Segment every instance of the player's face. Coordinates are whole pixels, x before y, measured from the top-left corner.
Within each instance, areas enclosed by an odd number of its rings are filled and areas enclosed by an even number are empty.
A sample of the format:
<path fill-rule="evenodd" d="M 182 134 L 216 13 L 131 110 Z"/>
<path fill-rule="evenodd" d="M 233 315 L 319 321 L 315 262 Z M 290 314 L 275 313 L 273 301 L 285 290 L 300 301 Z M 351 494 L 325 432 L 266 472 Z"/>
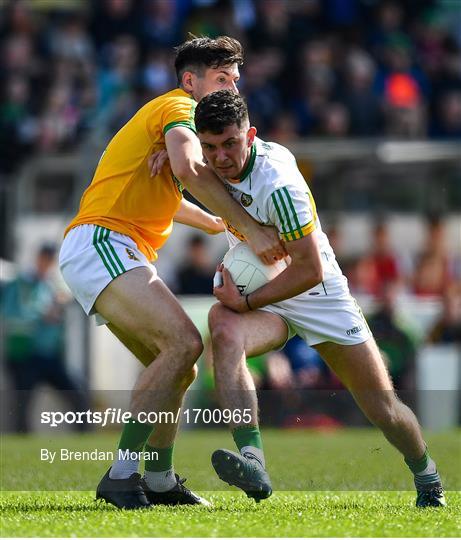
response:
<path fill-rule="evenodd" d="M 230 90 L 239 94 L 237 86 L 240 76 L 237 63 L 226 66 L 222 66 L 215 68 L 207 68 L 201 77 L 188 71 L 189 75 L 185 80 L 184 85 L 186 91 L 189 91 L 197 102 L 210 93 L 221 90 Z"/>
<path fill-rule="evenodd" d="M 250 157 L 250 152 L 256 133 L 256 127 L 251 127 L 250 128 L 248 123 L 240 128 L 235 124 L 225 128 L 222 134 L 214 134 L 207 132 L 198 134 L 204 154 L 209 166 L 221 177 L 227 179 L 238 179 L 245 167 Z"/>

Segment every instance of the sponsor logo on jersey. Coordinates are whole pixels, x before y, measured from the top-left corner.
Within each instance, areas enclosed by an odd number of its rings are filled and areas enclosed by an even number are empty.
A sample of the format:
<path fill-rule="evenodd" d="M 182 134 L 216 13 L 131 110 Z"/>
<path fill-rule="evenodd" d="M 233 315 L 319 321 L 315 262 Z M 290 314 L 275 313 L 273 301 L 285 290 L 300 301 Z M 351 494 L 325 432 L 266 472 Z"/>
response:
<path fill-rule="evenodd" d="M 346 331 L 346 333 L 348 336 L 353 335 L 358 333 L 363 329 L 363 325 L 359 325 L 361 326 L 356 326 Z"/>
<path fill-rule="evenodd" d="M 224 224 L 227 230 L 232 234 L 238 239 L 241 241 L 246 241 L 246 239 L 244 235 L 243 235 L 228 222 L 229 221 L 224 220 Z"/>
<path fill-rule="evenodd" d="M 129 259 L 140 262 L 139 261 L 139 260 L 133 251 L 129 248 L 125 248 Z"/>
<path fill-rule="evenodd" d="M 240 199 L 243 206 L 246 207 L 250 206 L 252 204 L 253 200 L 252 196 L 248 194 L 242 193 L 241 197 Z"/>
<path fill-rule="evenodd" d="M 234 193 L 238 190 L 237 189 L 230 185 L 231 184 L 225 183 L 225 187 L 229 193 Z"/>

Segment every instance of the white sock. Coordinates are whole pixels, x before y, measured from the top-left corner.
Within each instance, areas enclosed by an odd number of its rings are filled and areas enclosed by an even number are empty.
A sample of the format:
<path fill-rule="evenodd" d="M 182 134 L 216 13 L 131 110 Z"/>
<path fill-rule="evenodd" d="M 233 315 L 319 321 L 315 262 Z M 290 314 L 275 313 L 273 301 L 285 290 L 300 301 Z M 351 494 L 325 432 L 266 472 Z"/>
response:
<path fill-rule="evenodd" d="M 241 455 L 243 455 L 246 453 L 250 453 L 254 455 L 261 463 L 264 469 L 265 467 L 265 460 L 263 450 L 256 447 L 250 446 L 243 446 L 240 451 Z"/>
<path fill-rule="evenodd" d="M 417 472 L 417 476 L 422 476 L 430 474 L 435 474 L 437 471 L 436 465 L 434 461 L 431 459 L 429 459 L 428 466 L 422 471 L 418 473 Z"/>
<path fill-rule="evenodd" d="M 118 459 L 114 461 L 114 462 L 109 473 L 109 478 L 114 479 L 127 479 L 134 473 L 138 473 L 139 464 L 139 460 L 123 459 Z"/>
<path fill-rule="evenodd" d="M 177 483 L 173 468 L 166 471 L 157 472 L 151 471 L 145 471 L 144 478 L 147 484 L 152 491 L 159 492 L 165 492 L 171 490 Z"/>

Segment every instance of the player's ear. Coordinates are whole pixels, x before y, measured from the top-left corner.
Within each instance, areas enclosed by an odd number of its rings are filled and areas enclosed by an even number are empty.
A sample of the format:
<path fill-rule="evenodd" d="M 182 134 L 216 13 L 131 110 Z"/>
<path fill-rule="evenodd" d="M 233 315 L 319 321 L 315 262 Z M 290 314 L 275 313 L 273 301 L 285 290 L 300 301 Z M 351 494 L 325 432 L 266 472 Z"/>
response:
<path fill-rule="evenodd" d="M 185 71 L 182 76 L 182 86 L 184 90 L 188 93 L 192 94 L 194 88 L 194 84 L 195 80 L 194 81 L 195 74 L 190 71 Z"/>
<path fill-rule="evenodd" d="M 257 131 L 256 127 L 252 126 L 251 126 L 248 131 L 247 133 L 248 137 L 248 146 L 251 146 L 254 142 L 255 136 L 256 138 Z"/>

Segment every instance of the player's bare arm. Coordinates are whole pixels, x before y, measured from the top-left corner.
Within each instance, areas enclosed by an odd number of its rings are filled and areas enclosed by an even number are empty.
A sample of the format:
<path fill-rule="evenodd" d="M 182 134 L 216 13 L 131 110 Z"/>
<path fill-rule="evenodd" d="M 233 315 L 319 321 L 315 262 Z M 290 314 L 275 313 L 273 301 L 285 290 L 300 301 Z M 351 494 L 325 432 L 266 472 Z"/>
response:
<path fill-rule="evenodd" d="M 223 268 L 223 286 L 214 289 L 214 294 L 219 301 L 229 308 L 240 313 L 246 312 L 296 296 L 319 284 L 323 279 L 322 264 L 315 234 L 311 233 L 300 239 L 285 243 L 291 262 L 287 268 L 272 280 L 246 297 L 241 296 L 228 271 Z"/>
<path fill-rule="evenodd" d="M 221 218 L 208 213 L 189 201 L 183 199 L 179 209 L 174 217 L 174 221 L 180 223 L 202 230 L 209 234 L 218 234 L 225 231 L 225 227 Z"/>
<path fill-rule="evenodd" d="M 272 264 L 274 260 L 281 260 L 286 254 L 285 249 L 279 238 L 275 228 L 262 226 L 255 221 L 242 207 L 229 196 L 224 185 L 214 173 L 203 163 L 202 150 L 200 144 L 193 132 L 187 128 L 179 126 L 169 130 L 165 136 L 166 145 L 173 174 L 180 179 L 186 189 L 212 211 L 231 223 L 244 234 L 253 250 L 265 264 Z"/>

